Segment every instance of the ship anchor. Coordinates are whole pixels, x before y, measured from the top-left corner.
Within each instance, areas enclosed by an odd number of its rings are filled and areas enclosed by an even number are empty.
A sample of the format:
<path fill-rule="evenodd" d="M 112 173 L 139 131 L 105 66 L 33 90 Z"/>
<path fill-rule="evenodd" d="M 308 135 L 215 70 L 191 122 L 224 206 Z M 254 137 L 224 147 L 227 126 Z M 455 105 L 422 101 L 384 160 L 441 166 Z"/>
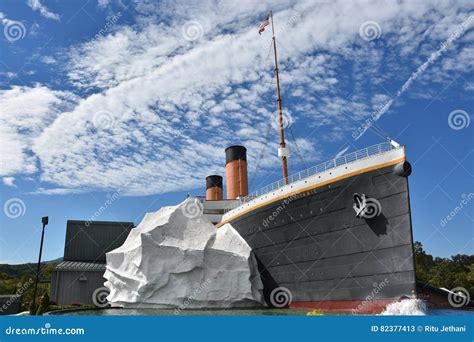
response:
<path fill-rule="evenodd" d="M 382 208 L 380 202 L 374 198 L 366 197 L 366 194 L 360 194 L 356 193 L 353 195 L 354 201 L 353 207 L 356 213 L 356 217 L 370 219 L 378 216 L 381 214 Z"/>

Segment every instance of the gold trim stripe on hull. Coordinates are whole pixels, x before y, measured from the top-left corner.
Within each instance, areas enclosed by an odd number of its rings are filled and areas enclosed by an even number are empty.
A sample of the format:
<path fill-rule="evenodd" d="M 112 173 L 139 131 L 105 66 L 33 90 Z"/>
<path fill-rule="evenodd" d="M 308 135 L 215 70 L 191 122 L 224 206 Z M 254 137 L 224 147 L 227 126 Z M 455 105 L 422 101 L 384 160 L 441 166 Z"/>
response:
<path fill-rule="evenodd" d="M 293 196 L 300 193 L 310 190 L 344 179 L 349 178 L 353 176 L 371 171 L 393 165 L 397 164 L 406 160 L 406 157 L 400 157 L 400 158 L 387 162 L 356 171 L 340 176 L 331 179 L 326 181 L 303 188 L 272 199 L 257 205 L 246 210 L 228 219 L 217 224 L 217 228 L 247 213 L 259 208 L 287 197 Z"/>

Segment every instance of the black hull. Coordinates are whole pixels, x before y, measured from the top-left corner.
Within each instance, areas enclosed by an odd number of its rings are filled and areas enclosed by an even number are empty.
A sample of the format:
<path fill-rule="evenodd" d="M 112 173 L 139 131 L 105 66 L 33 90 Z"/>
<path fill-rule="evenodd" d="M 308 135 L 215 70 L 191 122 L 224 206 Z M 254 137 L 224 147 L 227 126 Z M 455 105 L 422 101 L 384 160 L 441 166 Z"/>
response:
<path fill-rule="evenodd" d="M 259 265 L 260 274 L 265 288 L 264 293 L 267 303 L 271 303 L 271 292 L 278 287 L 284 287 L 290 291 L 293 303 L 344 301 L 360 302 L 393 299 L 414 295 L 416 291 L 413 251 L 413 245 L 408 185 L 408 179 L 393 173 L 393 165 L 360 174 L 319 187 L 294 196 L 279 200 L 239 216 L 230 222 L 253 249 Z M 381 202 L 382 211 L 379 216 L 371 219 L 357 218 L 353 207 L 353 193 L 362 193 Z"/>

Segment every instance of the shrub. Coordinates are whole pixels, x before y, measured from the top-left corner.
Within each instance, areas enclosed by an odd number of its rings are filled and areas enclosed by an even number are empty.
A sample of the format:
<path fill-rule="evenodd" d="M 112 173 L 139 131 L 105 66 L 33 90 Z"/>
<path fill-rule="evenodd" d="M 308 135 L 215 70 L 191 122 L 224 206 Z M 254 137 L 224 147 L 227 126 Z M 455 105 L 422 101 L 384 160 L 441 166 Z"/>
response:
<path fill-rule="evenodd" d="M 40 304 L 39 306 L 36 314 L 39 315 L 43 315 L 43 313 L 47 311 L 50 305 L 50 301 L 48 293 L 46 291 L 41 298 Z"/>

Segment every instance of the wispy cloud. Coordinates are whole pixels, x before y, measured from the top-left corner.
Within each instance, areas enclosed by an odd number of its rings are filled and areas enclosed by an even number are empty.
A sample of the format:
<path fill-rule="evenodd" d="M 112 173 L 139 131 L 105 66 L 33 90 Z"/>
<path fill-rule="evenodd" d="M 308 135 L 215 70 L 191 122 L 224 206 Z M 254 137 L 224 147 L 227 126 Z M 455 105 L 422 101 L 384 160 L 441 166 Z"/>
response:
<path fill-rule="evenodd" d="M 46 18 L 58 21 L 60 21 L 60 16 L 57 14 L 50 11 L 47 7 L 42 4 L 41 4 L 40 0 L 28 0 L 27 4 L 31 9 L 35 11 L 39 11 L 41 15 L 42 16 Z"/>
<path fill-rule="evenodd" d="M 37 156 L 34 155 L 31 149 L 35 138 L 49 125 L 73 102 L 77 100 L 77 96 L 59 91 L 53 91 L 44 86 L 26 87 L 15 86 L 8 90 L 0 90 L 0 176 L 10 176 L 16 174 L 31 174 L 37 172 Z"/>
<path fill-rule="evenodd" d="M 423 54 L 449 37 L 449 30 L 460 23 L 459 9 L 448 2 L 432 3 L 399 3 L 391 1 L 382 6 L 375 2 L 350 2 L 316 3 L 309 1 L 280 1 L 268 4 L 251 1 L 237 4 L 229 2 L 203 2 L 193 7 L 187 2 L 135 4 L 138 13 L 137 25 L 129 26 L 121 24 L 98 38 L 70 47 L 64 67 L 73 92 L 80 95 L 80 99 L 68 91 L 58 91 L 42 86 L 13 88 L 0 93 L 0 108 L 6 128 L 5 151 L 8 165 L 1 173 L 5 176 L 36 173 L 45 186 L 38 192 L 59 194 L 87 189 L 104 190 L 121 189 L 124 194 L 141 195 L 188 189 L 200 186 L 205 176 L 212 173 L 221 173 L 223 168 L 223 150 L 228 144 L 243 143 L 249 150 L 250 175 L 255 174 L 256 168 L 266 170 L 278 164 L 276 153 L 275 106 L 269 31 L 258 36 L 258 24 L 270 6 L 275 9 L 285 105 L 291 108 L 295 131 L 300 125 L 309 130 L 325 128 L 325 135 L 297 136 L 298 149 L 290 143 L 293 151 L 299 150 L 309 164 L 320 156 L 321 140 L 340 140 L 378 105 L 391 97 L 381 87 L 388 79 L 403 80 L 416 68 L 417 63 L 401 63 L 385 56 L 385 49 L 403 54 L 409 62 L 423 48 Z M 380 37 L 369 42 L 359 36 L 360 25 L 368 21 L 376 21 L 382 29 Z M 190 40 L 182 34 L 188 22 L 199 23 L 201 32 L 196 40 Z M 448 58 L 466 58 L 466 53 Z M 436 29 L 441 17 L 443 29 Z M 385 64 L 391 67 L 381 72 Z"/>
<path fill-rule="evenodd" d="M 4 185 L 12 187 L 18 187 L 14 184 L 15 178 L 13 177 L 3 177 L 2 180 Z"/>

